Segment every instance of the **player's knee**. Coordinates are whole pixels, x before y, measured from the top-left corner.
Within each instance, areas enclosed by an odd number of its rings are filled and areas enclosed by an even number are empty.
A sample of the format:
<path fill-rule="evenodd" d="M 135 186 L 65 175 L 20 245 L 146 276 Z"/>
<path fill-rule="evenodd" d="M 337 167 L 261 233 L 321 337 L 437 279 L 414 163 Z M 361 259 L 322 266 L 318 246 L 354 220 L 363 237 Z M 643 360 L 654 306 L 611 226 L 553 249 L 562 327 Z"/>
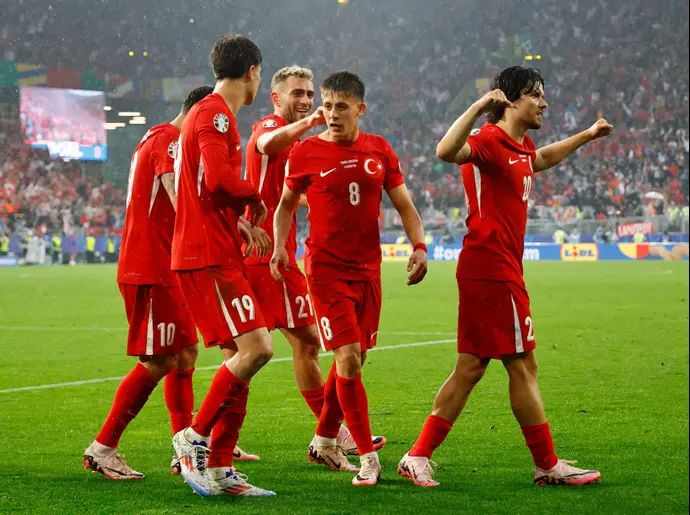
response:
<path fill-rule="evenodd" d="M 273 349 L 271 337 L 268 332 L 259 336 L 252 352 L 252 359 L 258 369 L 259 368 L 269 362 L 273 356 Z"/>
<path fill-rule="evenodd" d="M 194 368 L 198 355 L 198 346 L 196 345 L 183 348 L 178 355 L 177 363 L 176 368 L 183 370 Z"/>
<path fill-rule="evenodd" d="M 336 356 L 336 369 L 339 376 L 351 378 L 354 377 L 361 371 L 361 357 L 359 353 L 349 352 L 344 352 Z"/>

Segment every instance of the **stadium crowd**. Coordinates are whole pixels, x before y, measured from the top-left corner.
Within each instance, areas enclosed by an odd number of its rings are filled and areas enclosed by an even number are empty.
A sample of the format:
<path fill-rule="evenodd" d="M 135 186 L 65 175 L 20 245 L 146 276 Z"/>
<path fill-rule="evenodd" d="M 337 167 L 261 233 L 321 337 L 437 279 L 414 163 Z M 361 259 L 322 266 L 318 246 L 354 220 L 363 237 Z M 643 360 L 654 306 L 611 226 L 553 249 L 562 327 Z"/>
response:
<path fill-rule="evenodd" d="M 435 158 L 435 146 L 452 120 L 487 87 L 489 79 L 504 66 L 523 61 L 525 55 L 541 55 L 532 63 L 545 73 L 548 108 L 542 130 L 534 135 L 539 146 L 587 127 L 601 114 L 617 127 L 611 139 L 599 140 L 536 181 L 529 217 L 558 222 L 587 218 L 673 214 L 688 203 L 688 76 L 679 63 L 688 62 L 688 48 L 673 36 L 688 32 L 687 5 L 679 4 L 686 14 L 679 16 L 675 9 L 655 10 L 656 24 L 647 23 L 652 6 L 642 0 L 613 4 L 592 0 L 571 0 L 560 3 L 526 0 L 512 7 L 499 0 L 470 1 L 463 5 L 462 16 L 450 15 L 456 2 L 439 0 L 433 9 L 415 2 L 378 2 L 374 5 L 322 3 L 306 11 L 298 4 L 282 7 L 284 16 L 265 18 L 266 9 L 277 9 L 273 4 L 263 0 L 242 3 L 229 28 L 250 35 L 263 47 L 265 76 L 280 66 L 294 62 L 313 67 L 317 81 L 335 68 L 355 69 L 366 81 L 368 106 L 363 129 L 384 134 L 397 150 L 413 198 L 427 221 L 461 220 L 465 205 L 463 188 L 458 172 Z M 117 16 L 110 16 L 107 2 L 89 16 L 73 16 L 87 0 L 47 8 L 38 0 L 20 0 L 19 20 L 7 15 L 0 31 L 6 58 L 144 77 L 182 76 L 209 72 L 204 63 L 213 38 L 229 30 L 221 16 L 201 16 L 190 2 L 151 15 L 141 15 L 132 0 L 132 9 L 118 8 Z M 20 213 L 25 226 L 87 231 L 94 227 L 118 228 L 121 224 L 125 184 L 118 187 L 81 173 L 79 164 L 50 161 L 24 151 L 2 157 L 0 168 L 0 231 Z M 246 138 L 252 121 L 270 112 L 266 97 L 254 108 L 242 110 L 239 126 Z M 282 25 L 287 18 L 300 19 L 293 35 L 286 34 Z M 78 41 L 64 39 L 65 25 L 86 36 Z M 130 58 L 126 51 L 147 49 L 150 58 Z M 101 44 L 81 46 L 83 38 Z"/>

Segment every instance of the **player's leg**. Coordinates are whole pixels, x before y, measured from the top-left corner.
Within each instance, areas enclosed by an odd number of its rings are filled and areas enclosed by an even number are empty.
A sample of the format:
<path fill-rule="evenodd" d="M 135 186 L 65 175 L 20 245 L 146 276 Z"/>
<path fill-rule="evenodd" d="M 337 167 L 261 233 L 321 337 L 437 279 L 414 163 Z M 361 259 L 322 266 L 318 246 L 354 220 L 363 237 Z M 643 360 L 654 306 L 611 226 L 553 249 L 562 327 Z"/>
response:
<path fill-rule="evenodd" d="M 140 473 L 130 468 L 117 450 L 120 438 L 128 425 L 138 414 L 145 404 L 158 383 L 174 365 L 174 356 L 156 356 L 142 357 L 137 365 L 122 379 L 115 393 L 112 405 L 96 438 L 84 452 L 83 463 L 85 469 L 97 472 L 110 479 L 139 479 L 145 477 Z"/>
<path fill-rule="evenodd" d="M 433 480 L 433 471 L 430 464 L 430 459 L 435 449 L 442 444 L 465 406 L 473 388 L 482 378 L 491 357 L 495 354 L 495 336 L 492 330 L 496 309 L 494 294 L 495 286 L 483 284 L 479 281 L 458 281 L 459 302 L 458 307 L 458 329 L 457 346 L 458 354 L 453 372 L 446 380 L 436 395 L 431 413 L 427 418 L 417 439 L 409 452 L 404 455 L 398 465 L 398 473 L 412 480 L 418 486 L 433 487 L 439 484 Z"/>
<path fill-rule="evenodd" d="M 176 352 L 185 335 L 163 330 L 160 334 L 153 328 L 174 326 L 176 320 L 167 289 L 161 286 L 133 285 L 120 285 L 120 290 L 123 296 L 129 327 L 127 350 L 128 355 L 139 356 L 139 362 L 123 379 L 117 388 L 111 408 L 96 438 L 84 453 L 83 463 L 86 469 L 98 472 L 111 479 L 132 479 L 144 477 L 143 475 L 129 468 L 117 450 L 121 435 L 134 417 L 139 413 L 158 383 L 174 365 Z"/>
<path fill-rule="evenodd" d="M 535 483 L 540 485 L 553 484 L 583 485 L 598 481 L 601 475 L 598 471 L 581 469 L 574 467 L 566 460 L 559 460 L 555 452 L 549 425 L 546 419 L 544 408 L 537 381 L 537 363 L 534 351 L 504 359 L 503 362 L 509 376 L 509 392 L 512 411 L 521 428 L 525 441 L 531 452 L 535 465 Z"/>
<path fill-rule="evenodd" d="M 208 455 L 208 442 L 214 427 L 222 417 L 225 425 L 223 432 L 236 442 L 245 414 L 250 379 L 272 358 L 272 342 L 259 307 L 242 271 L 226 269 L 209 269 L 188 274 L 180 273 L 180 280 L 186 298 L 207 345 L 220 345 L 227 348 L 236 347 L 237 352 L 220 367 L 190 427 L 176 434 L 173 439 L 173 445 L 181 463 L 183 476 L 193 489 L 202 495 L 273 495 L 273 493 L 252 486 L 235 474 L 232 468 L 232 452 L 226 453 L 222 451 Z M 219 445 L 224 449 L 228 443 L 215 437 L 211 450 Z M 205 460 L 207 456 L 209 460 L 208 467 Z"/>
<path fill-rule="evenodd" d="M 293 365 L 296 384 L 310 409 L 318 419 L 320 415 L 324 399 L 324 381 L 319 364 L 319 355 L 320 345 L 315 324 L 306 326 L 280 329 L 291 346 L 293 355 Z"/>
<path fill-rule="evenodd" d="M 536 343 L 528 296 L 524 285 L 511 284 L 506 285 L 509 291 L 505 293 L 505 297 L 509 298 L 512 317 L 509 330 L 510 337 L 501 352 L 506 355 L 502 360 L 509 377 L 509 392 L 512 411 L 521 427 L 526 443 L 530 450 L 535 464 L 535 484 L 566 484 L 579 485 L 599 481 L 600 473 L 596 471 L 577 469 L 564 460 L 559 460 L 554 451 L 554 446 L 537 381 L 537 362 L 534 350 Z"/>
<path fill-rule="evenodd" d="M 177 355 L 174 368 L 165 376 L 164 385 L 164 397 L 170 416 L 172 432 L 174 434 L 190 425 L 192 420 L 194 405 L 194 396 L 192 379 L 198 354 L 197 344 L 183 348 Z"/>
<path fill-rule="evenodd" d="M 429 461 L 435 449 L 443 443 L 466 404 L 469 397 L 474 387 L 482 378 L 489 363 L 489 359 L 481 359 L 475 355 L 463 352 L 458 354 L 454 369 L 437 393 L 433 403 L 432 412 L 427 418 L 417 439 L 409 451 L 403 457 L 398 466 L 398 472 L 405 477 L 412 479 L 416 485 L 428 487 L 437 486 L 438 482 L 433 480 L 433 473 Z"/>

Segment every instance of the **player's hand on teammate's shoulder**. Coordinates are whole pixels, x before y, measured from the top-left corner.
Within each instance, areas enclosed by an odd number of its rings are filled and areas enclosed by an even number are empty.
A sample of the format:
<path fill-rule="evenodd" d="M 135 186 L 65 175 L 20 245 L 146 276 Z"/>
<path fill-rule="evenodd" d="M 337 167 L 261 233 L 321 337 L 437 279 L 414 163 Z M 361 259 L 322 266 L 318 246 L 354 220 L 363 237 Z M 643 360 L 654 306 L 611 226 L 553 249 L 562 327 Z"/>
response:
<path fill-rule="evenodd" d="M 613 126 L 609 123 L 602 117 L 597 120 L 589 129 L 591 138 L 591 140 L 610 135 L 613 130 Z"/>
<path fill-rule="evenodd" d="M 255 252 L 258 257 L 263 257 L 269 254 L 272 248 L 272 241 L 266 231 L 260 227 L 252 227 L 250 231 L 253 243 L 253 247 Z"/>
<path fill-rule="evenodd" d="M 260 201 L 249 204 L 248 208 L 249 212 L 249 221 L 252 226 L 255 226 L 260 224 L 266 219 L 268 212 L 266 205 L 263 201 Z"/>
<path fill-rule="evenodd" d="M 309 124 L 310 127 L 314 127 L 326 124 L 326 120 L 323 113 L 323 106 L 319 106 L 308 118 Z"/>
<path fill-rule="evenodd" d="M 279 281 L 283 281 L 283 277 L 281 271 L 281 264 L 285 269 L 289 269 L 289 257 L 287 251 L 284 247 L 276 247 L 273 252 L 269 265 L 270 267 L 271 273 L 274 279 Z"/>
<path fill-rule="evenodd" d="M 407 285 L 413 285 L 422 281 L 427 273 L 427 254 L 424 250 L 418 249 L 413 252 L 408 261 L 407 272 L 408 270 L 408 278 Z"/>
<path fill-rule="evenodd" d="M 508 100 L 504 92 L 499 89 L 495 89 L 482 96 L 477 102 L 477 104 L 482 113 L 488 112 L 503 107 L 512 107 L 513 103 Z"/>

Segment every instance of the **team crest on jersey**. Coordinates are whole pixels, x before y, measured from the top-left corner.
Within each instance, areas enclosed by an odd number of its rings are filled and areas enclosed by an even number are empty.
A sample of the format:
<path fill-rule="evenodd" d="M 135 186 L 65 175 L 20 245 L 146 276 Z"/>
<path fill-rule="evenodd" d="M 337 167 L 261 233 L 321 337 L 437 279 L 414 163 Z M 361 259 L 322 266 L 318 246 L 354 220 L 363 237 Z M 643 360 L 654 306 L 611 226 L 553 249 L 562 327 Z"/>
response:
<path fill-rule="evenodd" d="M 272 119 L 267 119 L 269 120 L 264 121 L 262 125 L 262 127 L 267 128 L 273 128 L 277 127 L 277 123 L 276 121 Z"/>
<path fill-rule="evenodd" d="M 480 129 L 478 128 L 474 128 L 476 129 L 472 129 L 470 133 L 470 136 L 475 136 L 479 134 L 480 133 Z"/>
<path fill-rule="evenodd" d="M 219 113 L 214 116 L 213 121 L 214 126 L 219 132 L 224 133 L 228 131 L 229 125 L 229 120 L 227 116 L 223 113 Z"/>
<path fill-rule="evenodd" d="M 178 141 L 176 140 L 170 143 L 167 149 L 167 152 L 169 156 L 173 159 L 177 158 L 176 157 L 178 145 Z"/>

